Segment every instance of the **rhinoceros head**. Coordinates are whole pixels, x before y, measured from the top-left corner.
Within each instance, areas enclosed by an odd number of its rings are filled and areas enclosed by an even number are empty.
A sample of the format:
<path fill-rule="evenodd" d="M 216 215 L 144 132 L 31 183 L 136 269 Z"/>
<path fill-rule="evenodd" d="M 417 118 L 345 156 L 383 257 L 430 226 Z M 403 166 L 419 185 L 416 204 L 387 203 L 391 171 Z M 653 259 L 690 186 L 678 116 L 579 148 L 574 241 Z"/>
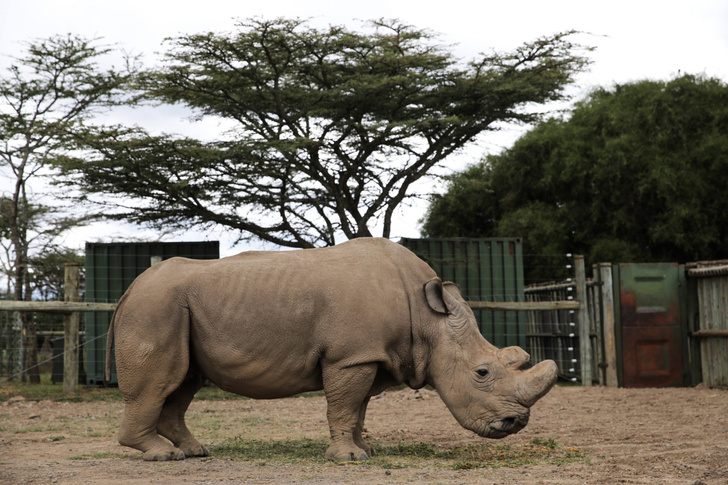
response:
<path fill-rule="evenodd" d="M 519 347 L 497 348 L 484 339 L 478 330 L 473 312 L 463 299 L 457 286 L 434 279 L 425 284 L 425 295 L 429 306 L 437 320 L 430 328 L 432 345 L 428 373 L 429 381 L 436 389 L 456 419 L 462 426 L 488 438 L 500 438 L 518 432 L 527 425 L 530 407 L 550 390 L 557 378 L 557 366 L 552 360 L 544 361 L 528 369 L 523 370 L 531 357 Z"/>

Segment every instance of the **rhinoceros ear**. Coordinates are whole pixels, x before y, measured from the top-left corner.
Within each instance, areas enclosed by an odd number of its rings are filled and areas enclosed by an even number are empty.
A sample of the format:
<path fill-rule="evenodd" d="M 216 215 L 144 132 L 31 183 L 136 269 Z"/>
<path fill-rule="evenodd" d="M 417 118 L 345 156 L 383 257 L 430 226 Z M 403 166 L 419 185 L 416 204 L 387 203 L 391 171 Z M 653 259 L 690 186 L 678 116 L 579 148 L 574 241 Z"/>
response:
<path fill-rule="evenodd" d="M 449 314 L 450 312 L 445 301 L 445 296 L 443 293 L 443 285 L 440 278 L 434 278 L 426 283 L 424 286 L 425 295 L 429 306 L 436 312 L 443 314 Z"/>
<path fill-rule="evenodd" d="M 459 299 L 462 299 L 462 297 L 459 285 L 456 283 L 447 281 L 442 284 L 444 290 L 450 295 Z M 444 298 L 447 298 L 446 294 Z"/>

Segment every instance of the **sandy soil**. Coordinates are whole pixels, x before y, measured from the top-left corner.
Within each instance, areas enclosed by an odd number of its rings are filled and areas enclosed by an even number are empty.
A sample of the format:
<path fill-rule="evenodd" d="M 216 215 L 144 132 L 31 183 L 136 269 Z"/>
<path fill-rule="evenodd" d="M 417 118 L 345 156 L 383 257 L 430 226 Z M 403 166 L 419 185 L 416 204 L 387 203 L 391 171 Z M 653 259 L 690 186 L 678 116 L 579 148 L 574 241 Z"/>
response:
<path fill-rule="evenodd" d="M 233 460 L 222 456 L 163 463 L 143 463 L 138 452 L 119 446 L 114 438 L 123 404 L 119 402 L 70 403 L 36 402 L 12 399 L 0 406 L 0 484 L 43 483 L 87 483 L 102 484 L 181 483 L 204 484 L 235 483 L 299 483 L 328 484 L 337 483 L 546 484 L 618 483 L 639 484 L 728 484 L 728 391 L 701 389 L 624 389 L 556 387 L 532 409 L 531 423 L 521 433 L 498 441 L 512 446 L 550 437 L 565 447 L 574 447 L 584 452 L 587 458 L 565 465 L 534 465 L 511 468 L 456 470 L 424 465 L 388 470 L 378 466 L 323 463 L 290 463 Z M 264 401 L 242 400 L 195 400 L 187 416 L 190 427 L 201 441 L 211 445 L 237 435 L 260 439 L 311 438 L 318 439 L 327 436 L 324 397 Z M 435 392 L 406 390 L 386 393 L 370 402 L 367 425 L 370 441 L 385 444 L 428 442 L 442 448 L 481 443 L 485 440 L 459 427 Z"/>

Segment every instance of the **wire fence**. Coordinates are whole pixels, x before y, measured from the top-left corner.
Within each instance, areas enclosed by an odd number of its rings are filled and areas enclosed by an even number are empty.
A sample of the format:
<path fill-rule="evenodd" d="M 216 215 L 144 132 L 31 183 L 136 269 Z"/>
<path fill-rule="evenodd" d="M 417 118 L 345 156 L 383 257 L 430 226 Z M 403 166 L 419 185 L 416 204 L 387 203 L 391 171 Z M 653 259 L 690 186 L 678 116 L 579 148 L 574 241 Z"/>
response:
<path fill-rule="evenodd" d="M 19 364 L 17 368 L 21 370 L 12 371 L 12 362 L 4 362 L 7 366 L 7 374 L 4 373 L 0 374 L 0 383 L 14 380 L 18 378 L 26 378 L 32 371 L 37 370 L 39 375 L 42 376 L 44 381 L 50 379 L 50 382 L 54 384 L 61 383 L 63 378 L 63 364 L 65 354 L 70 352 L 77 351 L 81 357 L 79 361 L 79 380 L 84 381 L 85 373 L 85 361 L 83 352 L 87 343 L 85 338 L 80 339 L 80 343 L 77 346 L 66 348 L 64 339 L 60 337 L 53 339 L 48 336 L 42 336 L 43 343 L 37 347 L 38 363 L 28 366 L 27 362 L 21 357 L 17 357 Z M 22 353 L 29 348 L 26 346 L 14 348 L 16 355 L 22 356 Z M 106 337 L 107 333 L 96 337 L 92 340 L 99 340 Z"/>

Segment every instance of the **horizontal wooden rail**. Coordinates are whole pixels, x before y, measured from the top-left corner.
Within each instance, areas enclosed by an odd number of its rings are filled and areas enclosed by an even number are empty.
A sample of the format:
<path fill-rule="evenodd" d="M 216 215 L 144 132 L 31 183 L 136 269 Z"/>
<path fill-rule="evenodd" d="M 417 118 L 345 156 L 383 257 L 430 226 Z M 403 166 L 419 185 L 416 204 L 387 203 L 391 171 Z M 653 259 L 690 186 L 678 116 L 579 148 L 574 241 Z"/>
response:
<path fill-rule="evenodd" d="M 577 301 L 555 301 L 533 302 L 501 302 L 479 301 L 472 301 L 467 302 L 472 309 L 503 310 L 543 311 L 564 310 L 574 309 L 575 310 L 580 308 L 580 303 Z"/>
<path fill-rule="evenodd" d="M 728 275 L 728 265 L 719 265 L 717 266 L 709 266 L 696 268 L 692 268 L 687 271 L 689 276 L 699 277 L 722 276 Z"/>
<path fill-rule="evenodd" d="M 714 330 L 699 330 L 691 333 L 691 337 L 704 338 L 728 338 L 728 329 L 716 329 Z"/>
<path fill-rule="evenodd" d="M 20 311 L 43 312 L 62 313 L 103 311 L 113 312 L 116 307 L 116 303 L 69 302 L 61 301 L 22 301 L 0 300 L 0 311 Z"/>

